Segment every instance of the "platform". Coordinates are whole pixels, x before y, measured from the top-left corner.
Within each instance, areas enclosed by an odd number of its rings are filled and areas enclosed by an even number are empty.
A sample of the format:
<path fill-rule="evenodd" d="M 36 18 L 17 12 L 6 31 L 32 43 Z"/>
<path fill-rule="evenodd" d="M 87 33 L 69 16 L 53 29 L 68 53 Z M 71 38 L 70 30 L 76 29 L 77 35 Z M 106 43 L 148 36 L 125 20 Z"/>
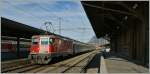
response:
<path fill-rule="evenodd" d="M 148 68 L 138 64 L 136 64 L 134 60 L 130 60 L 126 58 L 125 60 L 125 55 L 123 59 L 119 54 L 117 54 L 112 52 L 108 54 L 105 54 L 105 61 L 104 59 L 108 73 L 149 73 L 149 69 Z"/>

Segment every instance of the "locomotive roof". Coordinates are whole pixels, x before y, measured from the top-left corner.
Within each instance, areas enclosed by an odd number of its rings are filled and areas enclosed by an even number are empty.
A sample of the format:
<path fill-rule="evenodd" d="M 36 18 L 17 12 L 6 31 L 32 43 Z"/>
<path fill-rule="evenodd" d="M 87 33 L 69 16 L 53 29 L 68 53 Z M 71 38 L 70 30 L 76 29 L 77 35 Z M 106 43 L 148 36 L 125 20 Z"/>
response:
<path fill-rule="evenodd" d="M 47 37 L 58 38 L 57 36 L 53 35 L 35 35 L 31 37 Z"/>
<path fill-rule="evenodd" d="M 72 41 L 73 43 L 83 45 L 90 45 L 87 43 L 81 42 L 76 40 L 65 37 L 57 35 L 56 35 L 35 35 L 31 37 L 42 37 L 40 36 L 44 37 L 45 36 L 45 37 L 58 38 L 64 40 Z"/>

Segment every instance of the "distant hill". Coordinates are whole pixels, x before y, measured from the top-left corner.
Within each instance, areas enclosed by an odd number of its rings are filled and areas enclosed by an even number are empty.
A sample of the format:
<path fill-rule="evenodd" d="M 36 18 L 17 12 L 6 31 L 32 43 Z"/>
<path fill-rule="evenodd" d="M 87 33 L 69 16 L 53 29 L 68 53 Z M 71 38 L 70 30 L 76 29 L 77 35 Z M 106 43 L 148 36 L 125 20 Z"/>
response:
<path fill-rule="evenodd" d="M 93 36 L 89 41 L 88 43 L 91 44 L 99 45 L 108 44 L 110 42 L 108 41 L 107 40 L 103 38 L 99 38 L 99 39 L 95 36 Z"/>

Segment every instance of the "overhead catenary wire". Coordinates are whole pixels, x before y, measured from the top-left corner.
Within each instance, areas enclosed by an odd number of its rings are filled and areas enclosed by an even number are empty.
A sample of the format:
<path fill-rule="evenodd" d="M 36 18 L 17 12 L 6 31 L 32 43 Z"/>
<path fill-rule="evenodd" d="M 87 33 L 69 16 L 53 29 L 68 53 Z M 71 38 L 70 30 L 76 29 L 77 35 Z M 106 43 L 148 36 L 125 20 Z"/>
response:
<path fill-rule="evenodd" d="M 39 22 L 38 16 L 36 16 L 32 13 L 29 13 L 25 10 L 15 6 L 15 5 L 7 1 L 4 2 L 12 6 L 18 11 L 25 14 L 26 15 L 32 17 L 34 17 L 34 20 L 38 20 Z M 55 31 L 52 25 L 53 24 L 49 24 L 51 25 L 46 27 L 46 31 L 53 32 L 54 34 Z M 40 28 L 39 26 L 39 29 L 42 29 L 42 25 L 43 26 L 42 24 Z M 50 31 L 51 28 L 53 31 Z M 47 23 L 46 21 L 44 24 Z M 50 28 L 49 30 L 47 29 Z M 46 26 L 46 25 L 45 24 L 45 26 Z M 43 30 L 44 30 L 44 29 L 43 28 Z"/>
<path fill-rule="evenodd" d="M 18 7 L 11 3 L 7 1 L 5 1 L 6 3 L 16 8 L 16 10 L 17 10 L 22 13 L 29 16 L 34 17 L 34 19 L 40 20 L 36 18 L 39 17 L 35 15 L 35 14 L 27 12 L 27 11 Z M 58 16 L 55 16 L 55 18 L 60 19 L 61 18 L 61 20 L 65 20 L 62 18 Z M 42 9 L 48 12 L 48 9 L 47 11 L 44 7 L 40 6 Z M 83 24 L 84 24 L 82 19 L 81 19 Z M 76 29 L 78 29 L 77 27 Z M 83 29 L 85 29 L 84 27 Z M 80 27 L 80 29 L 81 29 L 81 28 Z M 88 29 L 89 29 L 89 28 L 88 27 Z"/>
<path fill-rule="evenodd" d="M 59 27 L 58 31 L 61 36 L 61 25 L 62 25 L 62 22 L 61 21 L 63 21 L 63 22 L 67 20 L 65 20 L 62 17 L 56 15 L 56 14 L 53 14 L 55 16 L 51 18 L 55 18 L 56 20 L 58 20 L 59 23 L 58 24 L 59 26 L 58 27 Z M 48 8 L 38 3 L 37 3 L 41 9 L 43 9 L 45 11 L 49 12 Z M 55 31 L 56 31 L 56 28 Z M 68 21 L 67 21 L 68 22 Z"/>
<path fill-rule="evenodd" d="M 31 17 L 35 20 L 39 21 L 39 20 L 38 16 L 37 16 L 32 13 L 27 12 L 27 11 L 22 8 L 18 7 L 12 3 L 8 2 L 9 1 L 4 1 L 5 3 L 10 5 L 14 7 L 17 11 L 26 15 L 27 16 Z M 41 30 L 41 27 L 40 28 Z"/>
<path fill-rule="evenodd" d="M 39 21 L 39 16 L 31 12 L 28 12 L 27 10 L 20 7 L 19 7 L 12 2 L 6 1 L 4 2 L 9 5 L 10 5 L 15 8 L 16 11 L 17 9 L 18 13 L 23 13 L 25 15 L 30 17 L 28 18 L 33 18 L 34 21 Z M 73 31 L 78 30 L 82 31 L 83 30 L 82 34 L 85 34 L 87 30 L 88 32 L 91 28 L 86 27 L 88 28 L 84 27 L 85 28 L 80 27 L 75 28 L 77 27 L 75 27 L 73 28 L 59 28 L 59 30 L 68 31 Z M 50 17 L 46 19 L 50 20 L 48 19 L 55 18 L 57 21 L 60 17 L 61 19 L 61 24 L 65 22 L 66 23 L 71 22 L 72 24 L 72 22 L 66 19 L 64 19 L 64 18 L 59 16 L 55 14 L 53 14 L 53 16 L 46 15 Z M 44 11 L 49 12 L 50 15 L 50 12 L 48 11 L 48 7 L 44 7 L 44 5 L 42 5 L 39 3 L 38 2 L 38 7 L 39 7 Z M 86 25 L 83 19 L 81 18 L 84 16 L 78 17 L 82 20 L 80 20 L 83 25 Z M 54 25 L 50 28 L 53 29 L 54 29 L 55 26 Z M 66 13 L 63 14 L 68 15 Z M 45 22 L 40 22 L 42 23 L 46 22 L 44 21 Z M 53 21 L 49 21 L 52 22 L 53 24 Z M 52 30 L 54 31 L 58 30 L 56 29 L 57 30 Z M 64 24 L 62 25 L 67 25 L 65 24 Z"/>
<path fill-rule="evenodd" d="M 44 6 L 39 3 L 37 3 L 39 7 L 45 11 L 49 12 L 50 14 L 49 9 L 49 8 Z M 58 14 L 53 13 L 53 17 L 50 18 L 55 18 L 57 20 L 61 17 L 62 18 L 62 17 L 57 15 Z M 61 19 L 62 20 L 66 22 L 70 22 L 71 21 L 69 21 L 65 19 Z M 73 22 L 71 22 L 71 23 L 72 23 Z"/>

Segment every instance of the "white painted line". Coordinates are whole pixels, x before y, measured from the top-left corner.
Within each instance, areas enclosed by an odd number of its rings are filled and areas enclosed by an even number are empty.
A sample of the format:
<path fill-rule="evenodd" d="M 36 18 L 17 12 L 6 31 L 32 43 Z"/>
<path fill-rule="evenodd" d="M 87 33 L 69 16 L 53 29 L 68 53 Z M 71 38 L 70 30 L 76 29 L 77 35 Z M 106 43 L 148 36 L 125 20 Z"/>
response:
<path fill-rule="evenodd" d="M 104 59 L 104 58 L 105 57 L 101 56 L 100 69 L 100 73 L 108 73 L 107 70 L 106 65 Z"/>

